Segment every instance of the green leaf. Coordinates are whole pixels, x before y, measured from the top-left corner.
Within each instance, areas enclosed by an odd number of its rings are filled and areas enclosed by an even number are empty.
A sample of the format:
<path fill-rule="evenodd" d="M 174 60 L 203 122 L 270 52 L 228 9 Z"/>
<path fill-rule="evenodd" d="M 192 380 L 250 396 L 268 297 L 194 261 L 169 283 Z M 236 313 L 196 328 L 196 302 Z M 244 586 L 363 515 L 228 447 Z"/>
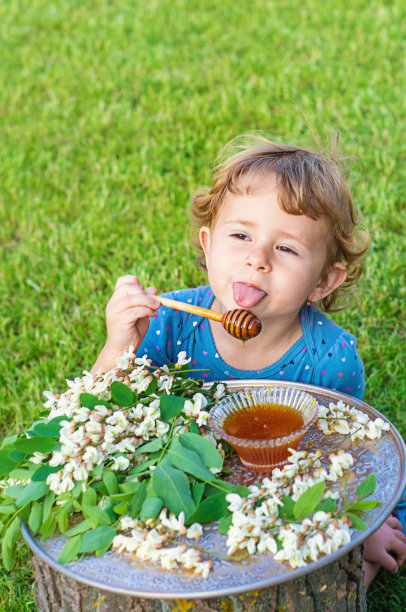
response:
<path fill-rule="evenodd" d="M 136 491 L 140 485 L 141 483 L 136 480 L 127 480 L 119 485 L 119 490 L 123 493 L 132 493 Z M 116 498 L 116 495 L 111 497 Z"/>
<path fill-rule="evenodd" d="M 74 499 L 72 498 L 68 501 L 62 506 L 68 515 L 72 514 L 74 509 Z"/>
<path fill-rule="evenodd" d="M 77 558 L 78 555 L 81 549 L 82 543 L 82 536 L 78 535 L 67 541 L 62 550 L 58 559 L 59 564 L 65 564 Z"/>
<path fill-rule="evenodd" d="M 180 435 L 179 440 L 184 447 L 194 451 L 195 453 L 199 454 L 204 464 L 208 467 L 222 468 L 223 464 L 223 458 L 214 445 L 208 439 L 196 434 L 188 432 Z"/>
<path fill-rule="evenodd" d="M 89 519 L 85 519 L 70 529 L 66 531 L 65 535 L 69 537 L 71 537 L 76 535 L 81 534 L 95 527 L 94 522 L 93 520 Z"/>
<path fill-rule="evenodd" d="M 28 469 L 18 468 L 13 470 L 9 473 L 9 477 L 14 479 L 17 480 L 28 480 L 32 479 L 33 471 Z"/>
<path fill-rule="evenodd" d="M 164 505 L 162 499 L 154 497 L 149 497 L 144 500 L 140 516 L 141 520 L 144 520 L 148 518 L 155 518 L 159 513 Z"/>
<path fill-rule="evenodd" d="M 113 495 L 117 493 L 118 489 L 118 485 L 117 478 L 115 474 L 112 470 L 107 470 L 103 475 L 103 481 L 107 489 L 109 495 Z"/>
<path fill-rule="evenodd" d="M 55 473 L 61 470 L 62 466 L 41 465 L 33 474 L 30 481 L 34 482 L 45 481 L 49 474 Z"/>
<path fill-rule="evenodd" d="M 4 449 L 10 447 L 12 447 L 16 439 L 17 441 L 18 437 L 18 434 L 14 434 L 14 435 L 4 438 L 1 444 L 1 448 Z"/>
<path fill-rule="evenodd" d="M 103 525 L 95 529 L 87 532 L 83 534 L 82 539 L 82 544 L 79 552 L 83 553 L 92 552 L 102 547 L 105 547 L 111 544 L 116 534 L 116 530 L 112 526 L 108 525 Z"/>
<path fill-rule="evenodd" d="M 154 489 L 159 492 L 159 496 L 163 500 L 166 507 L 177 516 L 182 510 L 187 518 L 195 509 L 195 505 L 191 493 L 189 481 L 186 475 L 181 471 L 168 465 L 159 464 L 153 473 L 152 481 Z"/>
<path fill-rule="evenodd" d="M 228 513 L 220 519 L 218 527 L 218 532 L 221 534 L 226 534 L 231 526 L 232 524 L 232 513 Z"/>
<path fill-rule="evenodd" d="M 152 380 L 144 393 L 144 395 L 148 397 L 148 396 L 152 395 L 156 391 L 158 384 L 157 378 L 154 375 L 152 379 Z"/>
<path fill-rule="evenodd" d="M 0 506 L 0 514 L 8 515 L 14 513 L 16 509 L 14 505 L 10 504 L 5 504 Z"/>
<path fill-rule="evenodd" d="M 134 518 L 138 515 L 143 505 L 146 498 L 146 491 L 147 487 L 145 479 L 140 484 L 130 501 L 130 505 L 129 509 L 131 518 Z"/>
<path fill-rule="evenodd" d="M 16 503 L 17 507 L 22 507 L 47 495 L 49 491 L 49 486 L 44 482 L 30 482 L 24 489 L 21 493 L 16 499 Z"/>
<path fill-rule="evenodd" d="M 8 476 L 11 471 L 15 469 L 19 462 L 15 460 L 10 457 L 10 450 L 0 450 L 0 476 Z"/>
<path fill-rule="evenodd" d="M 96 396 L 88 393 L 81 393 L 79 396 L 79 400 L 83 407 L 88 407 L 86 408 L 92 409 L 98 406 L 104 406 L 109 409 L 112 410 L 111 404 L 104 400 L 100 399 Z"/>
<path fill-rule="evenodd" d="M 123 383 L 119 381 L 115 381 L 110 385 L 112 400 L 117 404 L 124 407 L 132 405 L 135 401 L 135 397 L 131 389 Z"/>
<path fill-rule="evenodd" d="M 192 487 L 192 496 L 196 506 L 200 503 L 201 499 L 202 499 L 205 488 L 205 483 L 198 483 Z"/>
<path fill-rule="evenodd" d="M 282 497 L 281 501 L 282 501 L 283 505 L 278 507 L 279 517 L 284 520 L 288 522 L 292 522 L 296 519 L 294 513 L 295 501 L 291 497 L 286 495 Z"/>
<path fill-rule="evenodd" d="M 92 505 L 84 503 L 82 503 L 82 510 L 84 518 L 89 518 L 93 520 L 97 525 L 108 525 L 112 522 L 108 514 L 103 510 L 97 506 Z"/>
<path fill-rule="evenodd" d="M 20 438 L 14 442 L 14 448 L 27 454 L 32 454 L 36 452 L 40 452 L 44 454 L 50 453 L 54 448 L 56 443 L 54 439 L 44 436 L 38 436 L 31 438 Z"/>
<path fill-rule="evenodd" d="M 37 501 L 35 501 L 32 505 L 28 521 L 28 525 L 33 534 L 36 535 L 41 527 L 43 514 L 43 508 L 42 504 Z"/>
<path fill-rule="evenodd" d="M 101 476 L 105 468 L 104 463 L 100 463 L 94 467 L 92 471 L 94 476 Z"/>
<path fill-rule="evenodd" d="M 374 508 L 380 505 L 381 503 L 380 501 L 372 500 L 364 500 L 356 503 L 349 508 L 349 510 L 353 511 L 358 510 L 360 511 L 373 509 Z"/>
<path fill-rule="evenodd" d="M 72 496 L 72 497 L 77 498 L 82 494 L 82 483 L 77 481 L 74 487 L 70 492 Z"/>
<path fill-rule="evenodd" d="M 135 453 L 145 453 L 158 451 L 162 449 L 163 447 L 163 442 L 161 438 L 155 438 L 151 441 L 145 444 L 136 448 Z"/>
<path fill-rule="evenodd" d="M 233 487 L 232 492 L 237 494 L 241 496 L 246 498 L 251 493 L 249 488 L 245 486 L 240 486 L 242 485 Z"/>
<path fill-rule="evenodd" d="M 133 468 L 129 473 L 131 475 L 135 475 L 145 471 L 145 472 L 149 472 L 148 467 L 156 464 L 156 460 L 155 459 L 153 460 L 149 460 L 138 465 Z"/>
<path fill-rule="evenodd" d="M 63 534 L 67 531 L 69 518 L 67 513 L 65 509 L 63 507 L 58 513 L 56 517 L 58 527 L 60 532 Z"/>
<path fill-rule="evenodd" d="M 214 479 L 210 484 L 206 485 L 205 494 L 206 497 L 217 494 L 220 492 L 224 492 L 228 493 L 233 491 L 235 487 L 232 483 L 219 479 Z"/>
<path fill-rule="evenodd" d="M 221 493 L 206 498 L 202 501 L 193 513 L 187 518 L 186 523 L 188 525 L 195 523 L 205 523 L 215 521 L 223 517 L 228 512 L 228 502 L 226 501 L 225 494 Z"/>
<path fill-rule="evenodd" d="M 109 549 L 111 545 L 110 543 L 94 551 L 94 553 L 96 557 L 100 557 L 104 555 Z"/>
<path fill-rule="evenodd" d="M 183 447 L 179 440 L 175 438 L 172 442 L 168 450 L 167 457 L 173 466 L 203 481 L 210 481 L 215 479 L 214 475 L 205 466 L 202 462 L 201 457 L 196 453 L 188 448 Z"/>
<path fill-rule="evenodd" d="M 97 504 L 97 494 L 95 490 L 90 486 L 83 492 L 82 499 L 82 503 L 85 505 L 89 505 L 96 506 Z"/>
<path fill-rule="evenodd" d="M 126 502 L 131 500 L 134 495 L 134 491 L 128 491 L 130 492 L 122 493 L 118 493 L 110 496 L 111 499 L 116 502 Z"/>
<path fill-rule="evenodd" d="M 18 485 L 14 485 L 10 486 L 5 489 L 5 495 L 14 499 L 17 499 L 23 492 L 25 488 L 25 487 L 19 484 Z"/>
<path fill-rule="evenodd" d="M 165 422 L 169 421 L 181 413 L 187 398 L 184 398 L 172 395 L 165 395 L 160 396 L 160 405 L 161 419 Z"/>
<path fill-rule="evenodd" d="M 356 492 L 359 498 L 363 498 L 368 496 L 374 492 L 376 487 L 376 478 L 374 474 L 369 474 L 365 479 L 357 488 Z"/>
<path fill-rule="evenodd" d="M 336 509 L 336 500 L 330 497 L 328 497 L 320 502 L 316 508 L 316 511 L 323 511 L 327 513 L 329 512 L 333 513 Z"/>
<path fill-rule="evenodd" d="M 44 521 L 39 530 L 39 532 L 42 536 L 42 540 L 46 540 L 52 537 L 55 532 L 56 528 L 56 520 L 54 515 L 53 514 L 49 514 L 48 518 Z M 44 520 L 44 515 L 43 518 Z"/>
<path fill-rule="evenodd" d="M 367 526 L 358 516 L 351 512 L 346 512 L 347 516 L 349 517 L 353 524 L 353 528 L 359 530 L 364 530 L 368 527 Z"/>
<path fill-rule="evenodd" d="M 65 417 L 57 417 L 49 421 L 39 421 L 28 431 L 29 435 L 37 437 L 38 436 L 42 436 L 54 438 L 59 440 L 59 436 L 61 427 L 60 420 L 69 420 Z"/>
<path fill-rule="evenodd" d="M 16 548 L 15 545 L 17 540 L 20 533 L 20 523 L 18 517 L 15 517 L 7 529 L 2 539 L 2 558 L 4 566 L 7 571 L 11 571 L 13 567 L 14 563 L 15 553 Z"/>
<path fill-rule="evenodd" d="M 56 497 L 54 492 L 53 491 L 49 491 L 49 493 L 48 493 L 43 501 L 43 521 L 45 521 L 48 517 L 50 513 Z"/>
<path fill-rule="evenodd" d="M 190 420 L 189 422 L 190 432 L 200 436 L 200 431 L 198 426 L 194 420 Z"/>
<path fill-rule="evenodd" d="M 294 515 L 297 520 L 302 520 L 311 514 L 315 509 L 321 500 L 324 492 L 325 486 L 325 482 L 323 481 L 318 483 L 317 483 L 305 491 L 298 499 L 295 503 L 294 510 Z"/>
<path fill-rule="evenodd" d="M 128 509 L 128 505 L 126 502 L 122 502 L 112 507 L 115 514 L 122 515 L 127 514 Z"/>

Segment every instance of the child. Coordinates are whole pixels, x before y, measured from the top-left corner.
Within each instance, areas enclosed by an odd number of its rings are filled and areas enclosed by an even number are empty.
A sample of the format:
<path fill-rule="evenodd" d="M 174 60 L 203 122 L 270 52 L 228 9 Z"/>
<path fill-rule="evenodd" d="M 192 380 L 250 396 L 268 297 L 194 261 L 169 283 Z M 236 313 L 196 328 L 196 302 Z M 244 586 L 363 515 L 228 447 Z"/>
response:
<path fill-rule="evenodd" d="M 119 278 L 106 310 L 107 341 L 93 368 L 93 372 L 114 367 L 116 358 L 132 344 L 140 357 L 146 355 L 156 366 L 175 361 L 182 350 L 191 358 L 191 375 L 205 380 L 248 379 L 275 379 L 315 384 L 361 398 L 364 391 L 364 374 L 362 362 L 357 352 L 355 338 L 330 320 L 314 303 L 328 312 L 338 309 L 337 305 L 359 278 L 362 271 L 362 259 L 368 247 L 368 236 L 359 228 L 349 188 L 331 156 L 254 137 L 251 142 L 231 143 L 231 155 L 218 165 L 211 189 L 197 191 L 192 201 L 192 218 L 199 231 L 200 263 L 207 270 L 209 286 L 175 291 L 166 295 L 179 301 L 191 303 L 223 313 L 236 308 L 250 309 L 262 322 L 262 332 L 245 344 L 233 337 L 219 324 L 200 317 L 162 306 L 154 297 L 156 290 L 153 286 L 144 290 L 138 279 L 132 275 Z M 406 557 L 406 539 L 397 520 L 392 516 L 370 539 L 374 538 L 371 552 L 366 548 L 366 580 L 369 585 L 380 564 L 395 572 Z M 397 553 L 396 561 L 387 551 Z"/>

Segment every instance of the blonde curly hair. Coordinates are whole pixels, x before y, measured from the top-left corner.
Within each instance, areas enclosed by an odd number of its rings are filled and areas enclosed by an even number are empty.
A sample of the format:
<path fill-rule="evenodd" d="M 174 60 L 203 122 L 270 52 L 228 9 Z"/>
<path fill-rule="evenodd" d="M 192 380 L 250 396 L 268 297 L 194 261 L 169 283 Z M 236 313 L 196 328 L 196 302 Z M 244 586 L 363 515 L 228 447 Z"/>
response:
<path fill-rule="evenodd" d="M 350 191 L 345 178 L 345 174 L 337 154 L 337 133 L 332 140 L 330 152 L 316 152 L 300 147 L 273 142 L 261 136 L 253 135 L 243 135 L 231 141 L 224 149 L 220 161 L 214 168 L 214 176 L 212 186 L 199 189 L 193 196 L 191 202 L 192 234 L 193 242 L 198 251 L 198 263 L 201 268 L 206 269 L 203 252 L 196 234 L 202 226 L 213 226 L 226 198 L 228 193 L 237 193 L 254 187 L 254 183 L 270 173 L 275 177 L 278 191 L 278 202 L 282 210 L 293 215 L 306 215 L 315 220 L 322 216 L 327 220 L 329 231 L 327 268 L 337 261 L 343 263 L 347 270 L 347 277 L 344 283 L 321 301 L 320 305 L 327 313 L 340 310 L 348 306 L 348 297 L 363 271 L 363 258 L 369 246 L 369 234 L 360 224 L 360 215 L 355 209 Z"/>

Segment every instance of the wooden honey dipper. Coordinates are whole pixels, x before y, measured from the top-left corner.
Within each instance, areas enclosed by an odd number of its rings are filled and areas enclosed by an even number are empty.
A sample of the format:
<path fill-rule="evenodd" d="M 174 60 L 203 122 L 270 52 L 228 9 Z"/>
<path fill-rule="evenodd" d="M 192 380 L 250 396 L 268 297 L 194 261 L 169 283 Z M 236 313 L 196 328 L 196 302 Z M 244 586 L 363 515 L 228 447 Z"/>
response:
<path fill-rule="evenodd" d="M 223 314 L 204 308 L 198 306 L 159 296 L 152 296 L 163 305 L 172 308 L 208 318 L 221 323 L 226 331 L 236 338 L 244 341 L 256 337 L 262 329 L 262 325 L 259 319 L 250 311 L 242 309 L 234 309 Z"/>

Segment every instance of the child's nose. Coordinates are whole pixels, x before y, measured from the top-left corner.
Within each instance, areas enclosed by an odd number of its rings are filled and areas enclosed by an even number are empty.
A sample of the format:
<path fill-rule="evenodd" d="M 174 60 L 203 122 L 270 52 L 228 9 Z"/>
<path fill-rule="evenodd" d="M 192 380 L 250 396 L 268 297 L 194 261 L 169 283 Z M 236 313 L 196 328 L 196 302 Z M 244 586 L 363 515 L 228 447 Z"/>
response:
<path fill-rule="evenodd" d="M 269 255 L 265 249 L 259 247 L 251 249 L 246 261 L 247 265 L 253 268 L 258 271 L 267 272 L 271 270 L 271 264 L 270 260 Z"/>

